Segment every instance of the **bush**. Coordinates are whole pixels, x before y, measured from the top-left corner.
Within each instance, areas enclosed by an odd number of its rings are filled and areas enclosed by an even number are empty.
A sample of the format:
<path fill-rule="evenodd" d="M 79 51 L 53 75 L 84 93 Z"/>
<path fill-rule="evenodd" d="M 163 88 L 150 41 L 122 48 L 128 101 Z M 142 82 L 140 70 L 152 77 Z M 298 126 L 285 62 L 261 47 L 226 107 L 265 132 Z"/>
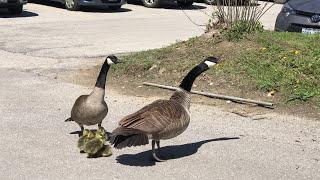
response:
<path fill-rule="evenodd" d="M 214 28 L 223 30 L 222 34 L 224 34 L 228 40 L 237 40 L 242 38 L 246 34 L 253 32 L 262 30 L 261 24 L 259 20 L 275 3 L 266 3 L 264 2 L 259 5 L 258 0 L 219 0 L 213 14 L 212 19 L 210 19 L 207 25 L 207 32 Z"/>

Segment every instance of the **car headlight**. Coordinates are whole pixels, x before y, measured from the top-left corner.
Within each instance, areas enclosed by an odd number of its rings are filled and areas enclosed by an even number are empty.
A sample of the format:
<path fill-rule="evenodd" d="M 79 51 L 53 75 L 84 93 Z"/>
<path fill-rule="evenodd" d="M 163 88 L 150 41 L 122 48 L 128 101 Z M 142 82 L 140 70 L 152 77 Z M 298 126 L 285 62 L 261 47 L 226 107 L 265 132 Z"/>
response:
<path fill-rule="evenodd" d="M 285 15 L 286 17 L 293 14 L 296 14 L 296 10 L 295 10 L 287 3 L 283 5 L 282 11 Z"/>

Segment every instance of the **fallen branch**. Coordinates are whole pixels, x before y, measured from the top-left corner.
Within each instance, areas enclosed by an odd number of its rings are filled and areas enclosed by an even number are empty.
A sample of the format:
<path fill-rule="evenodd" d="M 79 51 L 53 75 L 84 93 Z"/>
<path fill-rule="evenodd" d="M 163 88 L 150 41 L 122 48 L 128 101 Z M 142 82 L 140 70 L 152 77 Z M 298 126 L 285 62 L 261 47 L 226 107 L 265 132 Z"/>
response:
<path fill-rule="evenodd" d="M 196 91 L 191 90 L 191 93 L 194 94 L 202 95 L 208 97 L 215 98 L 219 99 L 228 100 L 235 102 L 256 104 L 256 105 L 268 108 L 274 108 L 274 104 L 269 102 L 265 102 L 254 100 L 241 98 L 232 96 L 228 96 L 216 94 L 204 92 Z M 176 90 L 179 88 L 175 87 L 169 86 L 152 83 L 146 82 L 144 82 L 143 85 L 156 87 L 164 89 L 172 90 Z"/>

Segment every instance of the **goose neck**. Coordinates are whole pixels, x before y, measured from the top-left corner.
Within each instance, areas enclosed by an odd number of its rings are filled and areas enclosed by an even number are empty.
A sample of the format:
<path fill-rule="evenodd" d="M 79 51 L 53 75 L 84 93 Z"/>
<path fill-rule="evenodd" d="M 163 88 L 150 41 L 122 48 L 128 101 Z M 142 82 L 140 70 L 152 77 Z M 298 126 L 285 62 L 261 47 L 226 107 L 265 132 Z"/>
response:
<path fill-rule="evenodd" d="M 107 75 L 110 68 L 110 65 L 106 62 L 108 61 L 105 61 L 101 68 L 100 72 L 97 79 L 95 86 L 96 87 L 100 88 L 105 89 Z"/>
<path fill-rule="evenodd" d="M 186 91 L 190 92 L 193 84 L 195 80 L 200 74 L 208 69 L 208 65 L 207 67 L 204 63 L 202 63 L 200 64 L 195 67 L 190 71 L 189 72 L 182 81 L 179 87 Z"/>

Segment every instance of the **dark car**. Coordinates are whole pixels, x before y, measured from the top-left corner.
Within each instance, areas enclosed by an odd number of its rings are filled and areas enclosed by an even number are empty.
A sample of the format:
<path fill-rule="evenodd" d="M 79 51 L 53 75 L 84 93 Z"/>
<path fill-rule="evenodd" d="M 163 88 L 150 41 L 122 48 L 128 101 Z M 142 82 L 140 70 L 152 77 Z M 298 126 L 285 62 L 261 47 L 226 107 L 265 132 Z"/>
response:
<path fill-rule="evenodd" d="M 141 0 L 141 1 L 145 7 L 154 8 L 160 7 L 161 2 L 165 1 L 167 0 Z M 183 8 L 191 7 L 194 1 L 195 0 L 170 0 L 172 1 L 176 1 L 179 6 Z"/>
<path fill-rule="evenodd" d="M 53 1 L 60 2 L 64 4 L 65 4 L 66 9 L 70 10 L 75 11 L 79 10 L 81 6 L 88 6 L 103 7 L 107 7 L 113 10 L 115 10 L 120 9 L 122 5 L 126 3 L 126 0 L 50 0 Z"/>
<path fill-rule="evenodd" d="M 0 0 L 0 8 L 7 8 L 11 14 L 21 14 L 23 10 L 23 5 L 27 3 L 27 0 Z"/>
<path fill-rule="evenodd" d="M 275 31 L 279 31 L 300 32 L 309 34 L 320 33 L 320 0 L 291 0 L 284 4 L 282 9 L 277 18 L 275 26 Z"/>

